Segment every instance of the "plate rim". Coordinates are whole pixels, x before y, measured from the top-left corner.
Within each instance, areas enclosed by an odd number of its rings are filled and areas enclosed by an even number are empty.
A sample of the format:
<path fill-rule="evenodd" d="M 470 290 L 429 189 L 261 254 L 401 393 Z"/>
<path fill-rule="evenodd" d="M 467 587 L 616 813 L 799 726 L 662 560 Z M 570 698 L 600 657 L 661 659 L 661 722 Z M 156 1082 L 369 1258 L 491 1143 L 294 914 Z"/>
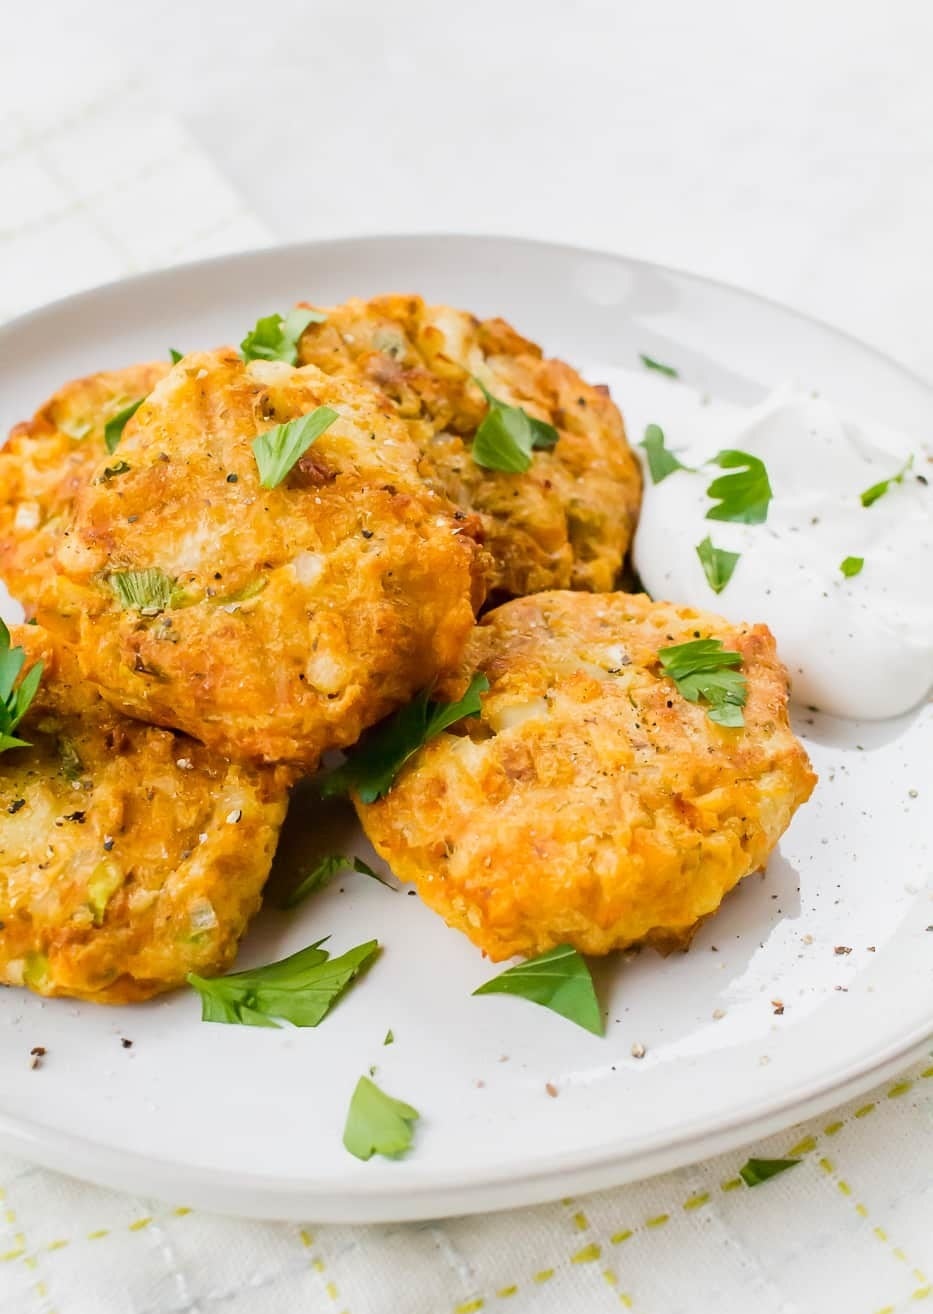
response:
<path fill-rule="evenodd" d="M 43 303 L 0 323 L 0 341 L 13 330 L 49 313 L 119 289 L 138 287 L 164 278 L 222 265 L 245 263 L 263 256 L 293 256 L 305 251 L 342 246 L 417 242 L 462 242 L 494 245 L 505 243 L 571 256 L 604 259 L 656 273 L 666 274 L 753 301 L 817 327 L 872 355 L 928 392 L 933 400 L 933 382 L 875 345 L 822 317 L 812 315 L 776 298 L 743 287 L 739 284 L 683 268 L 599 247 L 507 233 L 473 233 L 454 230 L 427 230 L 423 232 L 362 232 L 345 235 L 259 245 L 152 269 L 101 282 Z"/>
<path fill-rule="evenodd" d="M 146 1194 L 149 1183 L 158 1196 L 173 1195 L 204 1209 L 239 1216 L 300 1220 L 312 1215 L 322 1221 L 365 1223 L 425 1219 L 538 1204 L 572 1192 L 591 1191 L 650 1177 L 733 1149 L 846 1101 L 899 1072 L 928 1052 L 933 1036 L 933 1015 L 878 1052 L 853 1061 L 846 1068 L 782 1095 L 764 1095 L 728 1118 L 689 1126 L 675 1137 L 656 1135 L 655 1140 L 613 1152 L 610 1145 L 567 1150 L 536 1160 L 534 1167 L 517 1177 L 509 1170 L 482 1169 L 476 1177 L 464 1172 L 431 1181 L 377 1177 L 325 1183 L 225 1170 L 116 1149 L 100 1142 L 0 1112 L 0 1147 L 34 1162 L 114 1189 Z M 33 308 L 0 325 L 0 343 L 15 338 L 20 329 L 61 310 L 93 305 L 108 296 L 194 275 L 207 268 L 239 268 L 267 257 L 286 261 L 339 248 L 390 246 L 422 242 L 534 248 L 541 257 L 592 258 L 679 279 L 757 304 L 817 328 L 872 357 L 933 398 L 933 383 L 880 349 L 833 324 L 741 286 L 672 266 L 594 247 L 507 234 L 432 232 L 364 233 L 253 247 L 106 281 Z"/>

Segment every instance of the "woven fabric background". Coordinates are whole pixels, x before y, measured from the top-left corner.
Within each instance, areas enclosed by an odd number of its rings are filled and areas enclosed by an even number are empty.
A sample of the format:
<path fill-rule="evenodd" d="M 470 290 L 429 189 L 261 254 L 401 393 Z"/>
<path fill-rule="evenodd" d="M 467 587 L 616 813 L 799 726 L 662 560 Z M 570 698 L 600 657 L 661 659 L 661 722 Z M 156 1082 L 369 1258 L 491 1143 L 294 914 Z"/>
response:
<path fill-rule="evenodd" d="M 0 1155 L 0 1314 L 479 1314 L 592 1314 L 619 1309 L 649 1314 L 906 1314 L 933 1302 L 933 1057 L 898 1080 L 825 1118 L 797 1127 L 753 1148 L 761 1157 L 800 1156 L 800 1167 L 752 1191 L 737 1176 L 745 1151 L 600 1195 L 512 1213 L 416 1225 L 363 1227 L 272 1224 L 228 1220 L 94 1188 Z M 139 270 L 264 242 L 266 232 L 174 118 L 151 105 L 141 89 L 82 51 L 80 88 L 57 80 L 37 95 L 9 94 L 0 130 L 0 319 L 70 291 Z"/>

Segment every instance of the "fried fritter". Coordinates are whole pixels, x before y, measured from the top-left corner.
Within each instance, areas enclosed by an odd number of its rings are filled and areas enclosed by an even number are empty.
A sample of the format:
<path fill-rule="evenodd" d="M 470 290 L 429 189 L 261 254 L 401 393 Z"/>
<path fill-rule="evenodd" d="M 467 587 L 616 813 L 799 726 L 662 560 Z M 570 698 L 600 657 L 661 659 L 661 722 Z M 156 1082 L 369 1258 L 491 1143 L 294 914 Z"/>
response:
<path fill-rule="evenodd" d="M 495 596 L 515 596 L 561 587 L 607 592 L 614 584 L 635 529 L 641 497 L 641 470 L 626 440 L 622 419 L 605 388 L 591 386 L 563 361 L 544 358 L 540 348 L 499 319 L 484 320 L 446 306 L 429 307 L 417 296 L 384 296 L 369 301 L 353 300 L 327 310 L 326 322 L 310 325 L 301 339 L 298 358 L 330 373 L 363 380 L 390 399 L 420 448 L 423 477 L 464 511 L 478 512 L 496 568 L 491 586 Z M 483 468 L 471 456 L 473 438 L 488 409 L 477 379 L 498 400 L 524 408 L 529 415 L 555 425 L 561 437 L 553 450 L 535 451 L 530 469 L 521 475 Z"/>
<path fill-rule="evenodd" d="M 477 526 L 426 487 L 417 472 L 417 455 L 404 427 L 375 394 L 309 367 L 299 370 L 280 362 L 244 362 L 231 350 L 187 355 L 145 401 L 117 449 L 124 471 L 111 477 L 100 467 L 76 499 L 74 519 L 60 541 L 57 582 L 37 612 L 52 629 L 76 627 L 81 670 L 119 711 L 183 730 L 230 757 L 314 767 L 323 751 L 355 742 L 363 729 L 457 666 L 483 594 L 483 553 L 470 534 Z M 307 451 L 279 486 L 262 489 L 251 441 L 258 435 L 323 406 L 334 408 L 339 417 Z"/>
<path fill-rule="evenodd" d="M 80 682 L 73 660 L 35 626 L 16 627 L 12 641 L 27 650 L 27 665 L 43 659 L 44 673 L 38 694 L 17 733 L 32 745 L 0 754 L 0 980 L 41 992 L 120 1004 L 143 999 L 183 983 L 187 971 L 210 975 L 224 970 L 234 957 L 239 940 L 258 907 L 286 809 L 289 775 L 284 768 L 256 768 L 231 764 L 188 737 L 123 718 Z"/>
<path fill-rule="evenodd" d="M 746 875 L 762 867 L 815 781 L 805 752 L 788 727 L 786 674 L 766 626 L 736 626 L 717 616 L 636 596 L 550 592 L 511 602 L 490 613 L 476 630 L 470 656 L 491 682 L 480 715 L 437 737 L 410 760 L 386 798 L 357 810 L 370 841 L 400 879 L 415 882 L 423 899 L 495 960 L 541 952 L 564 942 L 592 955 L 647 941 L 664 951 L 687 944 L 698 922 L 716 910 L 725 894 Z M 658 650 L 702 637 L 714 637 L 742 655 L 747 687 L 744 730 L 714 725 L 703 706 L 686 701 L 659 668 Z"/>
<path fill-rule="evenodd" d="M 107 421 L 148 393 L 169 370 L 168 363 L 154 362 L 75 379 L 57 391 L 36 413 L 32 419 L 16 425 L 0 452 L 0 578 L 30 613 L 40 591 L 54 569 L 53 561 L 57 543 L 78 490 L 85 485 L 105 454 L 104 431 Z"/>

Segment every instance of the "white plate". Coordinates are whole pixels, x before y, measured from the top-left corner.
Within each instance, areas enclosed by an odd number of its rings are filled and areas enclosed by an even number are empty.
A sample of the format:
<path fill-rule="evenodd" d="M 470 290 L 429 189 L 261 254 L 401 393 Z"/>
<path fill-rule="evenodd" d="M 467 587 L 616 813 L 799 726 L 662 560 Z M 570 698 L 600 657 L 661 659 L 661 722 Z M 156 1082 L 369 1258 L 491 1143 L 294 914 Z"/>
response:
<path fill-rule="evenodd" d="M 243 947 L 242 964 L 269 961 L 329 932 L 335 952 L 376 935 L 386 948 L 374 967 L 318 1030 L 269 1030 L 203 1025 L 196 997 L 183 992 L 148 1005 L 114 1010 L 4 991 L 0 1000 L 0 1145 L 27 1158 L 106 1184 L 236 1214 L 357 1221 L 418 1218 L 530 1203 L 644 1176 L 740 1144 L 859 1091 L 910 1061 L 933 1030 L 933 910 L 928 889 L 933 705 L 898 721 L 869 725 L 797 718 L 822 780 L 811 803 L 800 812 L 765 877 L 746 880 L 683 956 L 600 963 L 596 975 L 610 1017 L 605 1039 L 591 1036 L 548 1011 L 509 997 L 470 998 L 471 989 L 495 972 L 468 943 L 410 897 L 350 876 L 292 914 L 264 912 Z M 676 364 L 693 384 L 727 401 L 749 402 L 789 375 L 915 436 L 927 433 L 933 398 L 926 386 L 861 344 L 778 306 L 688 275 L 609 255 L 506 239 L 411 237 L 338 241 L 228 257 L 91 291 L 28 316 L 0 330 L 0 421 L 8 428 L 68 376 L 190 348 L 237 341 L 258 316 L 305 296 L 324 302 L 396 289 L 503 316 L 591 373 L 636 369 L 639 351 Z M 421 1109 L 416 1151 L 402 1162 L 357 1162 L 341 1146 L 342 1122 L 353 1085 L 372 1063 L 384 1088 Z M 29 1049 L 40 1043 L 49 1051 L 41 1069 L 29 1070 Z M 648 1048 L 640 1062 L 630 1055 L 634 1041 Z"/>

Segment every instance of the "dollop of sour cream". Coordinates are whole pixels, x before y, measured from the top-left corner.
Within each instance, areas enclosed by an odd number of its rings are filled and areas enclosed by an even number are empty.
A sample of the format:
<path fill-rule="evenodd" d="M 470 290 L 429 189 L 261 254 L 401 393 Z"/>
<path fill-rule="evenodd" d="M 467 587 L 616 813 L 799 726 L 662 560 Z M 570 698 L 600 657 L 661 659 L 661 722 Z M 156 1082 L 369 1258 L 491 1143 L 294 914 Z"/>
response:
<path fill-rule="evenodd" d="M 933 681 L 933 459 L 922 446 L 878 426 L 867 427 L 843 417 L 824 399 L 784 386 L 757 407 L 714 417 L 691 433 L 666 431 L 667 445 L 690 470 L 677 470 L 655 485 L 647 472 L 644 502 L 634 548 L 634 565 L 651 596 L 719 613 L 734 621 L 764 621 L 775 635 L 780 655 L 791 675 L 793 700 L 845 718 L 882 719 L 906 712 L 929 694 Z M 705 518 L 716 502 L 706 492 L 712 480 L 728 472 L 709 462 L 723 449 L 736 449 L 758 457 L 765 464 L 773 495 L 765 523 L 748 525 Z M 718 595 L 707 579 L 696 548 L 708 535 L 714 547 L 741 554 L 730 579 Z M 897 475 L 911 455 L 912 466 L 867 508 L 860 496 L 876 484 Z M 847 578 L 840 567 L 847 558 L 864 559 L 860 570 Z"/>

